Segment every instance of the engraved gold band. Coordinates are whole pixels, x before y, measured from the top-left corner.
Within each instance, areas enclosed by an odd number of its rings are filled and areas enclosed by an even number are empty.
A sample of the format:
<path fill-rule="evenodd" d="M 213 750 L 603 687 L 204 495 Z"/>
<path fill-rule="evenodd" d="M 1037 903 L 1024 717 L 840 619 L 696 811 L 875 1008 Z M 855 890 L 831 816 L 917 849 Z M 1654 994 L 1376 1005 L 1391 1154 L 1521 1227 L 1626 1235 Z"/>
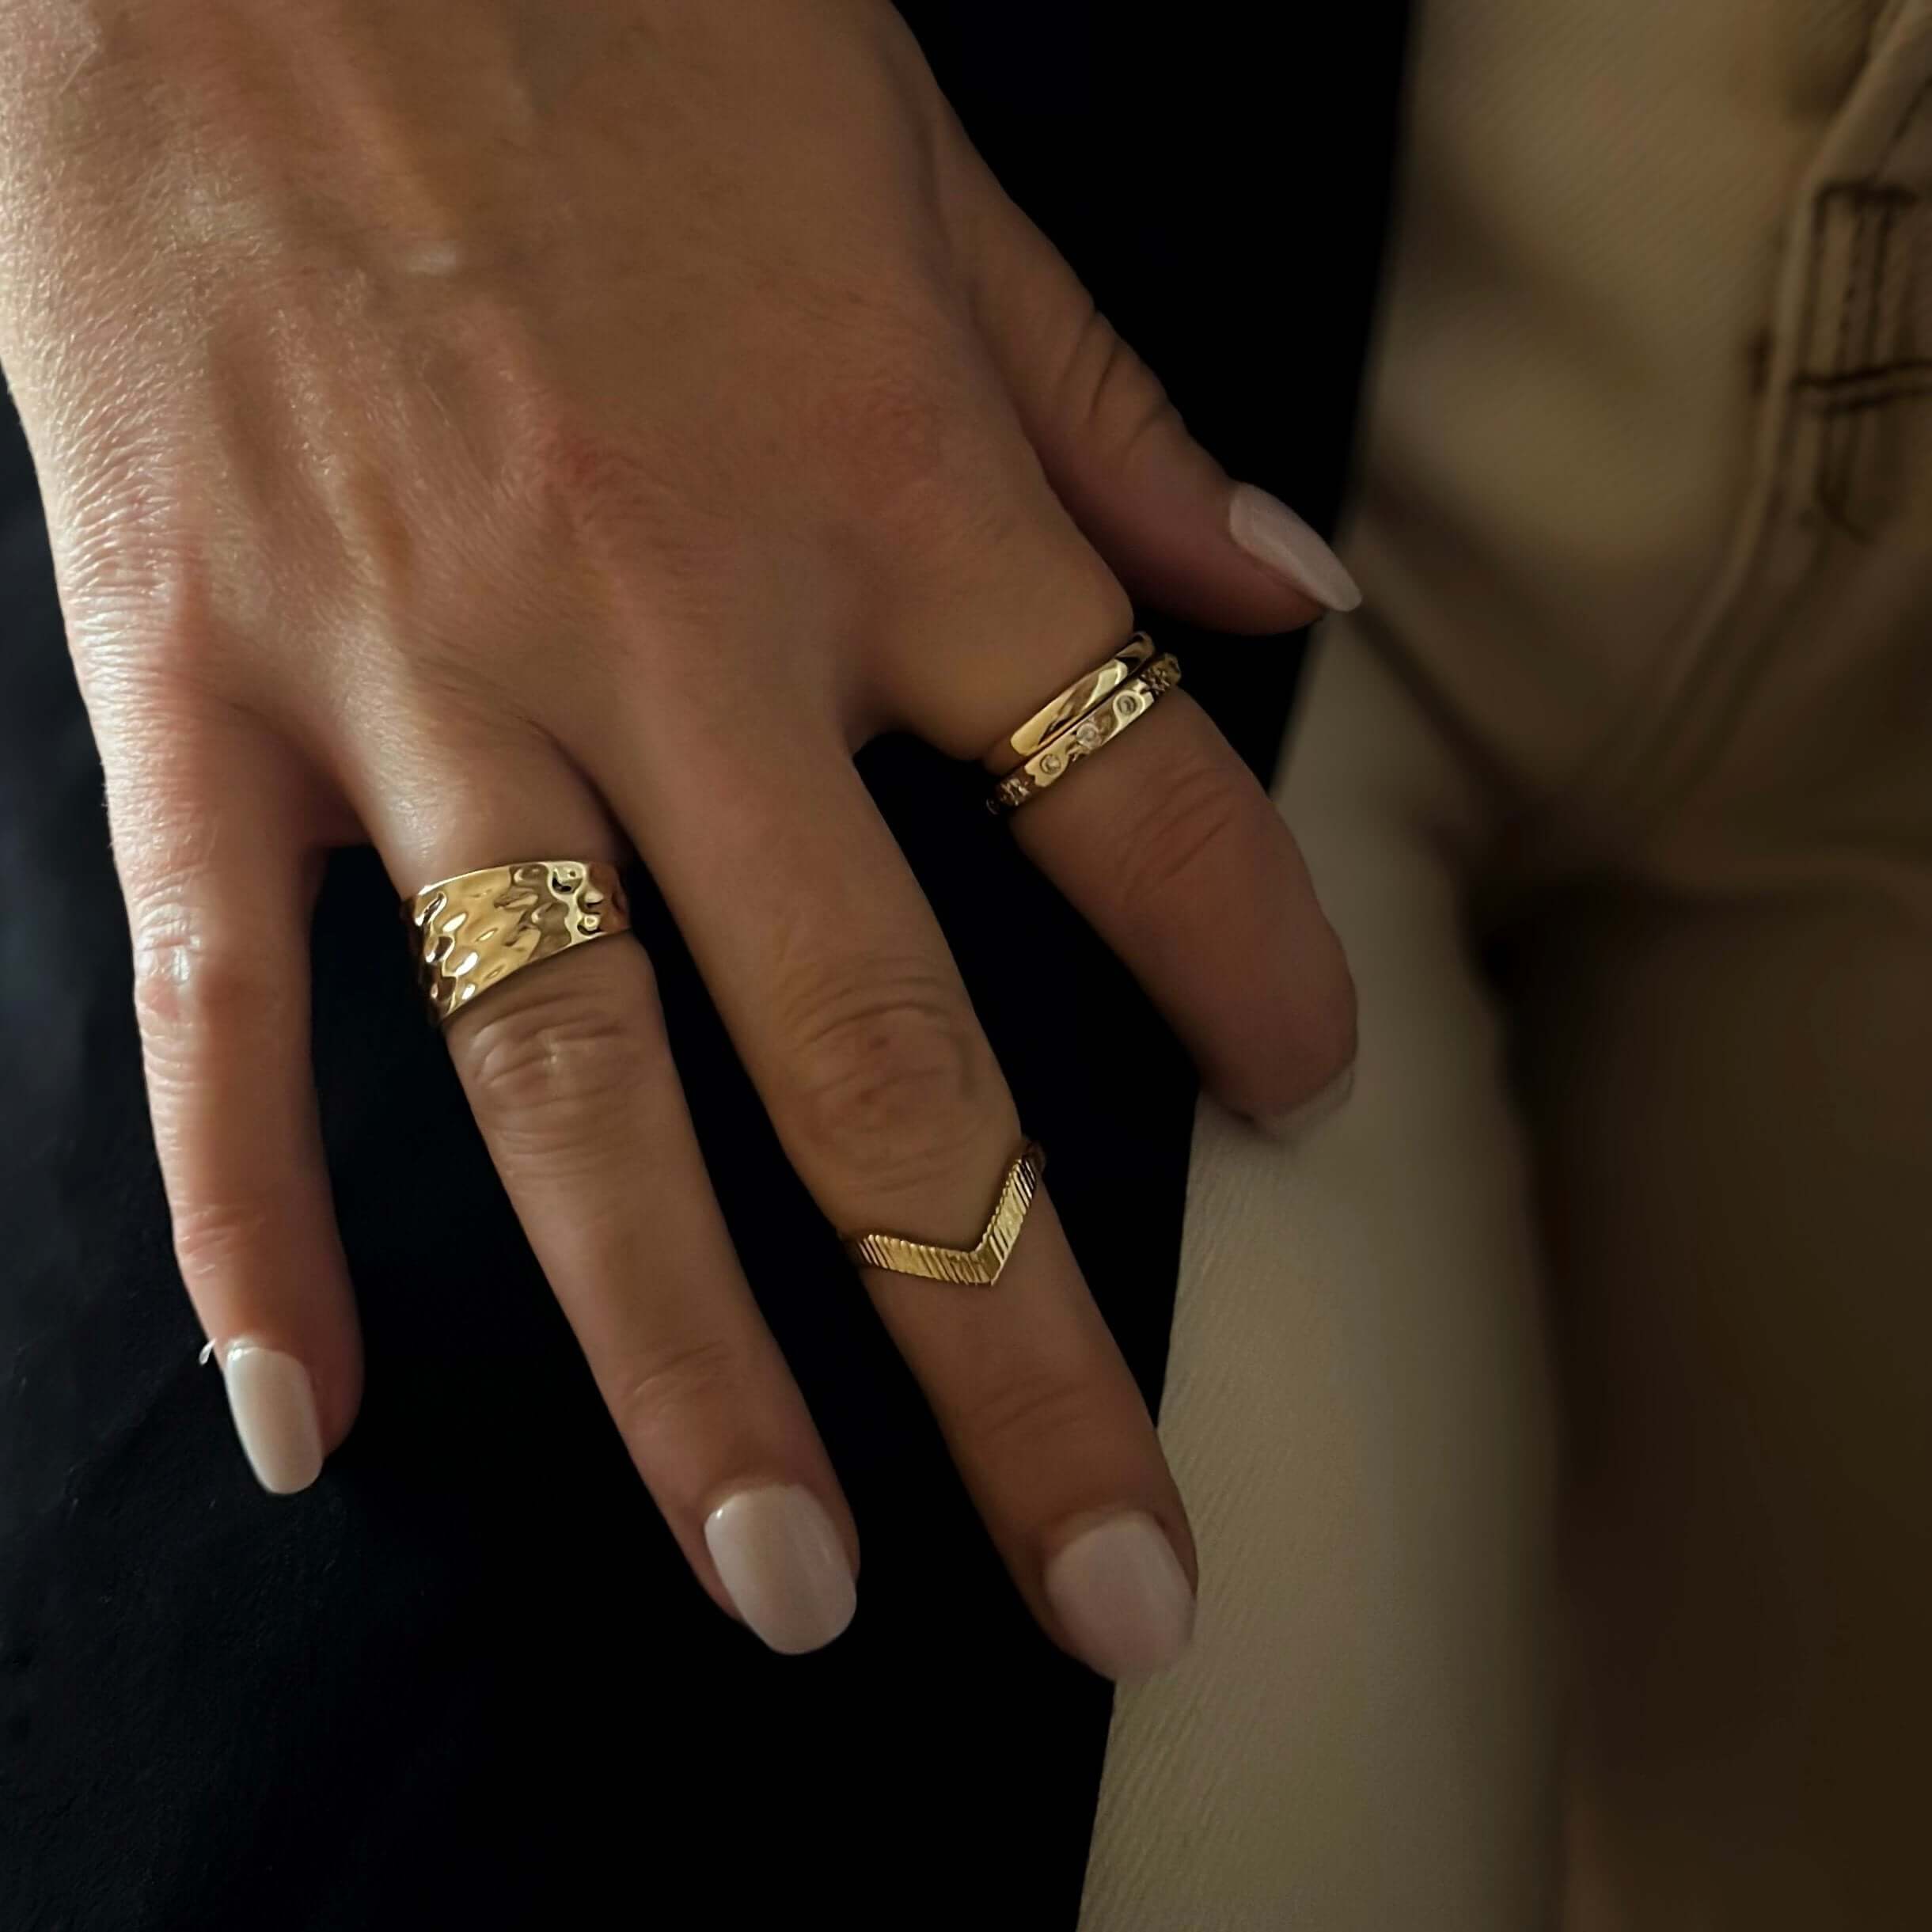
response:
<path fill-rule="evenodd" d="M 1030 1207 L 1039 1189 L 1046 1156 L 1037 1141 L 1025 1141 L 1006 1171 L 991 1214 L 980 1239 L 972 1249 L 958 1249 L 886 1233 L 849 1234 L 841 1237 L 847 1253 L 855 1263 L 920 1278 L 962 1285 L 990 1285 L 996 1282 L 1018 1239 Z"/>
<path fill-rule="evenodd" d="M 628 909 L 617 867 L 607 863 L 573 860 L 533 860 L 468 872 L 426 886 L 405 903 L 404 912 L 413 933 L 419 980 L 435 1019 L 444 1023 L 513 973 L 583 944 L 630 930 Z"/>
<path fill-rule="evenodd" d="M 1067 723 L 1022 765 L 1001 780 L 988 800 L 988 809 L 996 814 L 1016 810 L 1063 778 L 1076 764 L 1103 748 L 1140 719 L 1181 681 L 1179 662 L 1171 654 L 1162 654 L 1118 685 L 1083 715 Z"/>
<path fill-rule="evenodd" d="M 1154 643 L 1149 634 L 1138 631 L 1111 657 L 1065 689 L 1028 719 L 1007 741 L 1013 757 L 1000 774 L 1012 771 L 1039 752 L 1054 735 L 1087 715 L 1130 678 L 1140 672 L 1154 655 Z"/>

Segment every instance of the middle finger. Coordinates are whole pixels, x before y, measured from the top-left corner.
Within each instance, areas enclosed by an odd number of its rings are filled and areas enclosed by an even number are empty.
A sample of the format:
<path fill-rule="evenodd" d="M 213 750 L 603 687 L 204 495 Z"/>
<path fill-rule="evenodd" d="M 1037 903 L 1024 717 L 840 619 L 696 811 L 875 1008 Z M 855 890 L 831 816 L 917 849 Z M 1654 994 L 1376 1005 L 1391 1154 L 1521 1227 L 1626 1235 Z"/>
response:
<path fill-rule="evenodd" d="M 783 734 L 740 707 L 715 722 L 680 715 L 674 761 L 661 756 L 665 719 L 638 710 L 625 739 L 593 764 L 593 776 L 632 831 L 670 904 L 796 1171 L 840 1229 L 888 1231 L 951 1247 L 972 1247 L 1021 1137 L 1021 1123 L 936 920 L 829 719 L 803 737 L 799 712 L 784 712 Z M 866 1269 L 874 1301 L 930 1401 L 982 1516 L 1024 1596 L 1055 1638 L 1106 1676 L 1135 1676 L 1172 1661 L 1192 1626 L 1194 1560 L 1185 1516 L 1140 1393 L 1083 1281 L 1048 1197 L 1036 1199 L 1008 1267 L 992 1287 L 959 1286 Z"/>

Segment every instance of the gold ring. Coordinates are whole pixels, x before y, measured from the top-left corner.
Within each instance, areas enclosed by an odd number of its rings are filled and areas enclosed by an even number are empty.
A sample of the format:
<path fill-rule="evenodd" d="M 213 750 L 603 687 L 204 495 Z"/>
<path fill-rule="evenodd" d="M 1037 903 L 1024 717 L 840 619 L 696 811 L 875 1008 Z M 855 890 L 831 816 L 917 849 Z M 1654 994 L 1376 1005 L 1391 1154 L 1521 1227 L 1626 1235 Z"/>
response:
<path fill-rule="evenodd" d="M 1060 731 L 1085 717 L 1128 679 L 1142 669 L 1155 653 L 1153 642 L 1148 632 L 1137 632 L 1118 652 L 1062 691 L 1024 723 L 1006 742 L 1013 756 L 1001 772 L 1010 772 L 1035 754 Z"/>
<path fill-rule="evenodd" d="M 533 860 L 469 872 L 425 886 L 405 903 L 403 911 L 413 933 L 420 981 L 435 1019 L 444 1023 L 513 973 L 578 946 L 630 930 L 628 909 L 617 867 L 607 863 L 573 860 Z"/>
<path fill-rule="evenodd" d="M 1163 654 L 1125 681 L 1083 715 L 1067 723 L 1019 768 L 1001 780 L 988 800 L 988 809 L 996 814 L 1016 810 L 1061 780 L 1078 763 L 1103 748 L 1152 708 L 1182 679 L 1179 662 L 1171 654 Z"/>
<path fill-rule="evenodd" d="M 920 1278 L 963 1285 L 990 1285 L 996 1282 L 1019 1238 L 1029 1209 L 1039 1189 L 1046 1156 L 1038 1143 L 1027 1140 L 1008 1167 L 985 1230 L 973 1249 L 958 1249 L 886 1233 L 854 1234 L 841 1236 L 846 1251 L 855 1263 Z"/>

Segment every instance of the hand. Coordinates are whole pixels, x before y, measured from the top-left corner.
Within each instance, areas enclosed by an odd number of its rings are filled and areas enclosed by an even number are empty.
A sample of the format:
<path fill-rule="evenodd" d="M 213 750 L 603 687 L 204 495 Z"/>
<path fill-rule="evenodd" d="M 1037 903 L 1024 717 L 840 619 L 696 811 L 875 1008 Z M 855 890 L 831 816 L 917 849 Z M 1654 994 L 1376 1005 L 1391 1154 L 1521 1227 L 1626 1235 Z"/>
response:
<path fill-rule="evenodd" d="M 399 890 L 520 856 L 643 857 L 668 899 L 795 1166 L 833 1223 L 970 1243 L 1021 1128 L 939 929 L 852 768 L 853 748 L 890 727 L 974 759 L 1130 630 L 1128 592 L 1224 629 L 1277 632 L 1353 593 L 1321 544 L 1273 499 L 1231 484 L 971 150 L 894 13 L 861 0 L 0 0 L 0 344 L 40 468 L 74 657 L 105 763 L 154 1114 L 181 1266 L 262 1480 L 298 1488 L 351 1425 L 361 1382 L 356 1324 L 319 1145 L 308 1058 L 307 923 L 323 853 L 368 837 Z M 447 1042 L 499 1173 L 635 1460 L 705 1588 L 781 1650 L 827 1642 L 851 1613 L 857 1537 L 812 1421 L 739 1272 L 690 1129 L 642 949 L 612 939 L 514 976 L 451 1023 Z M 923 1385 L 1019 1589 L 1058 1642 L 1115 1676 L 1164 1663 L 1186 1639 L 1195 1571 L 1186 1521 L 1145 1411 L 1044 1199 L 996 1292 L 959 1292 L 868 1270 L 867 1288 Z M 1181 693 L 1013 822 L 1022 845 L 1130 963 L 1227 1101 L 1254 1114 L 1284 1110 L 1330 1082 L 1353 1053 L 1350 983 L 1287 830 L 1204 715 Z"/>

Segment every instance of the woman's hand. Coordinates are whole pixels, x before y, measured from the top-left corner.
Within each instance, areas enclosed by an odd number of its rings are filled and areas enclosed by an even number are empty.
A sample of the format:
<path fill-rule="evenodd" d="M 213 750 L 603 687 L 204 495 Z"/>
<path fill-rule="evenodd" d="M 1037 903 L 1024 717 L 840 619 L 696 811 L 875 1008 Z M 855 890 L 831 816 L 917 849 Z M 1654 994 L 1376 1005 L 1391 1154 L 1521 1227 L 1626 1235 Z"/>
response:
<path fill-rule="evenodd" d="M 154 1118 L 183 1270 L 262 1480 L 298 1488 L 350 1426 L 360 1390 L 357 1328 L 318 1142 L 309 1070 L 307 925 L 323 852 L 366 835 L 400 890 L 518 857 L 644 858 L 669 900 L 795 1167 L 833 1223 L 970 1243 L 1021 1127 L 936 922 L 852 770 L 853 748 L 893 727 L 974 759 L 1127 634 L 1128 592 L 1223 628 L 1277 631 L 1354 594 L 1327 550 L 1273 499 L 1232 486 L 972 153 L 894 13 L 857 0 L 0 0 L 0 345 L 41 473 L 74 654 L 105 762 Z M 447 1042 L 497 1167 L 635 1459 L 705 1588 L 781 1650 L 827 1642 L 850 1615 L 857 1539 L 816 1430 L 738 1270 L 694 1141 L 641 948 L 625 939 L 514 975 L 450 1023 Z M 1157 1666 L 1185 1641 L 1194 1569 L 1186 1522 L 1144 1410 L 1044 1200 L 997 1289 L 962 1291 L 868 1270 L 867 1287 L 925 1389 L 1019 1588 L 1057 1640 L 1111 1675 Z M 1206 717 L 1180 693 L 1014 822 L 1023 845 L 1131 964 L 1233 1106 L 1271 1114 L 1326 1086 L 1352 1053 L 1350 985 L 1287 832 Z"/>

